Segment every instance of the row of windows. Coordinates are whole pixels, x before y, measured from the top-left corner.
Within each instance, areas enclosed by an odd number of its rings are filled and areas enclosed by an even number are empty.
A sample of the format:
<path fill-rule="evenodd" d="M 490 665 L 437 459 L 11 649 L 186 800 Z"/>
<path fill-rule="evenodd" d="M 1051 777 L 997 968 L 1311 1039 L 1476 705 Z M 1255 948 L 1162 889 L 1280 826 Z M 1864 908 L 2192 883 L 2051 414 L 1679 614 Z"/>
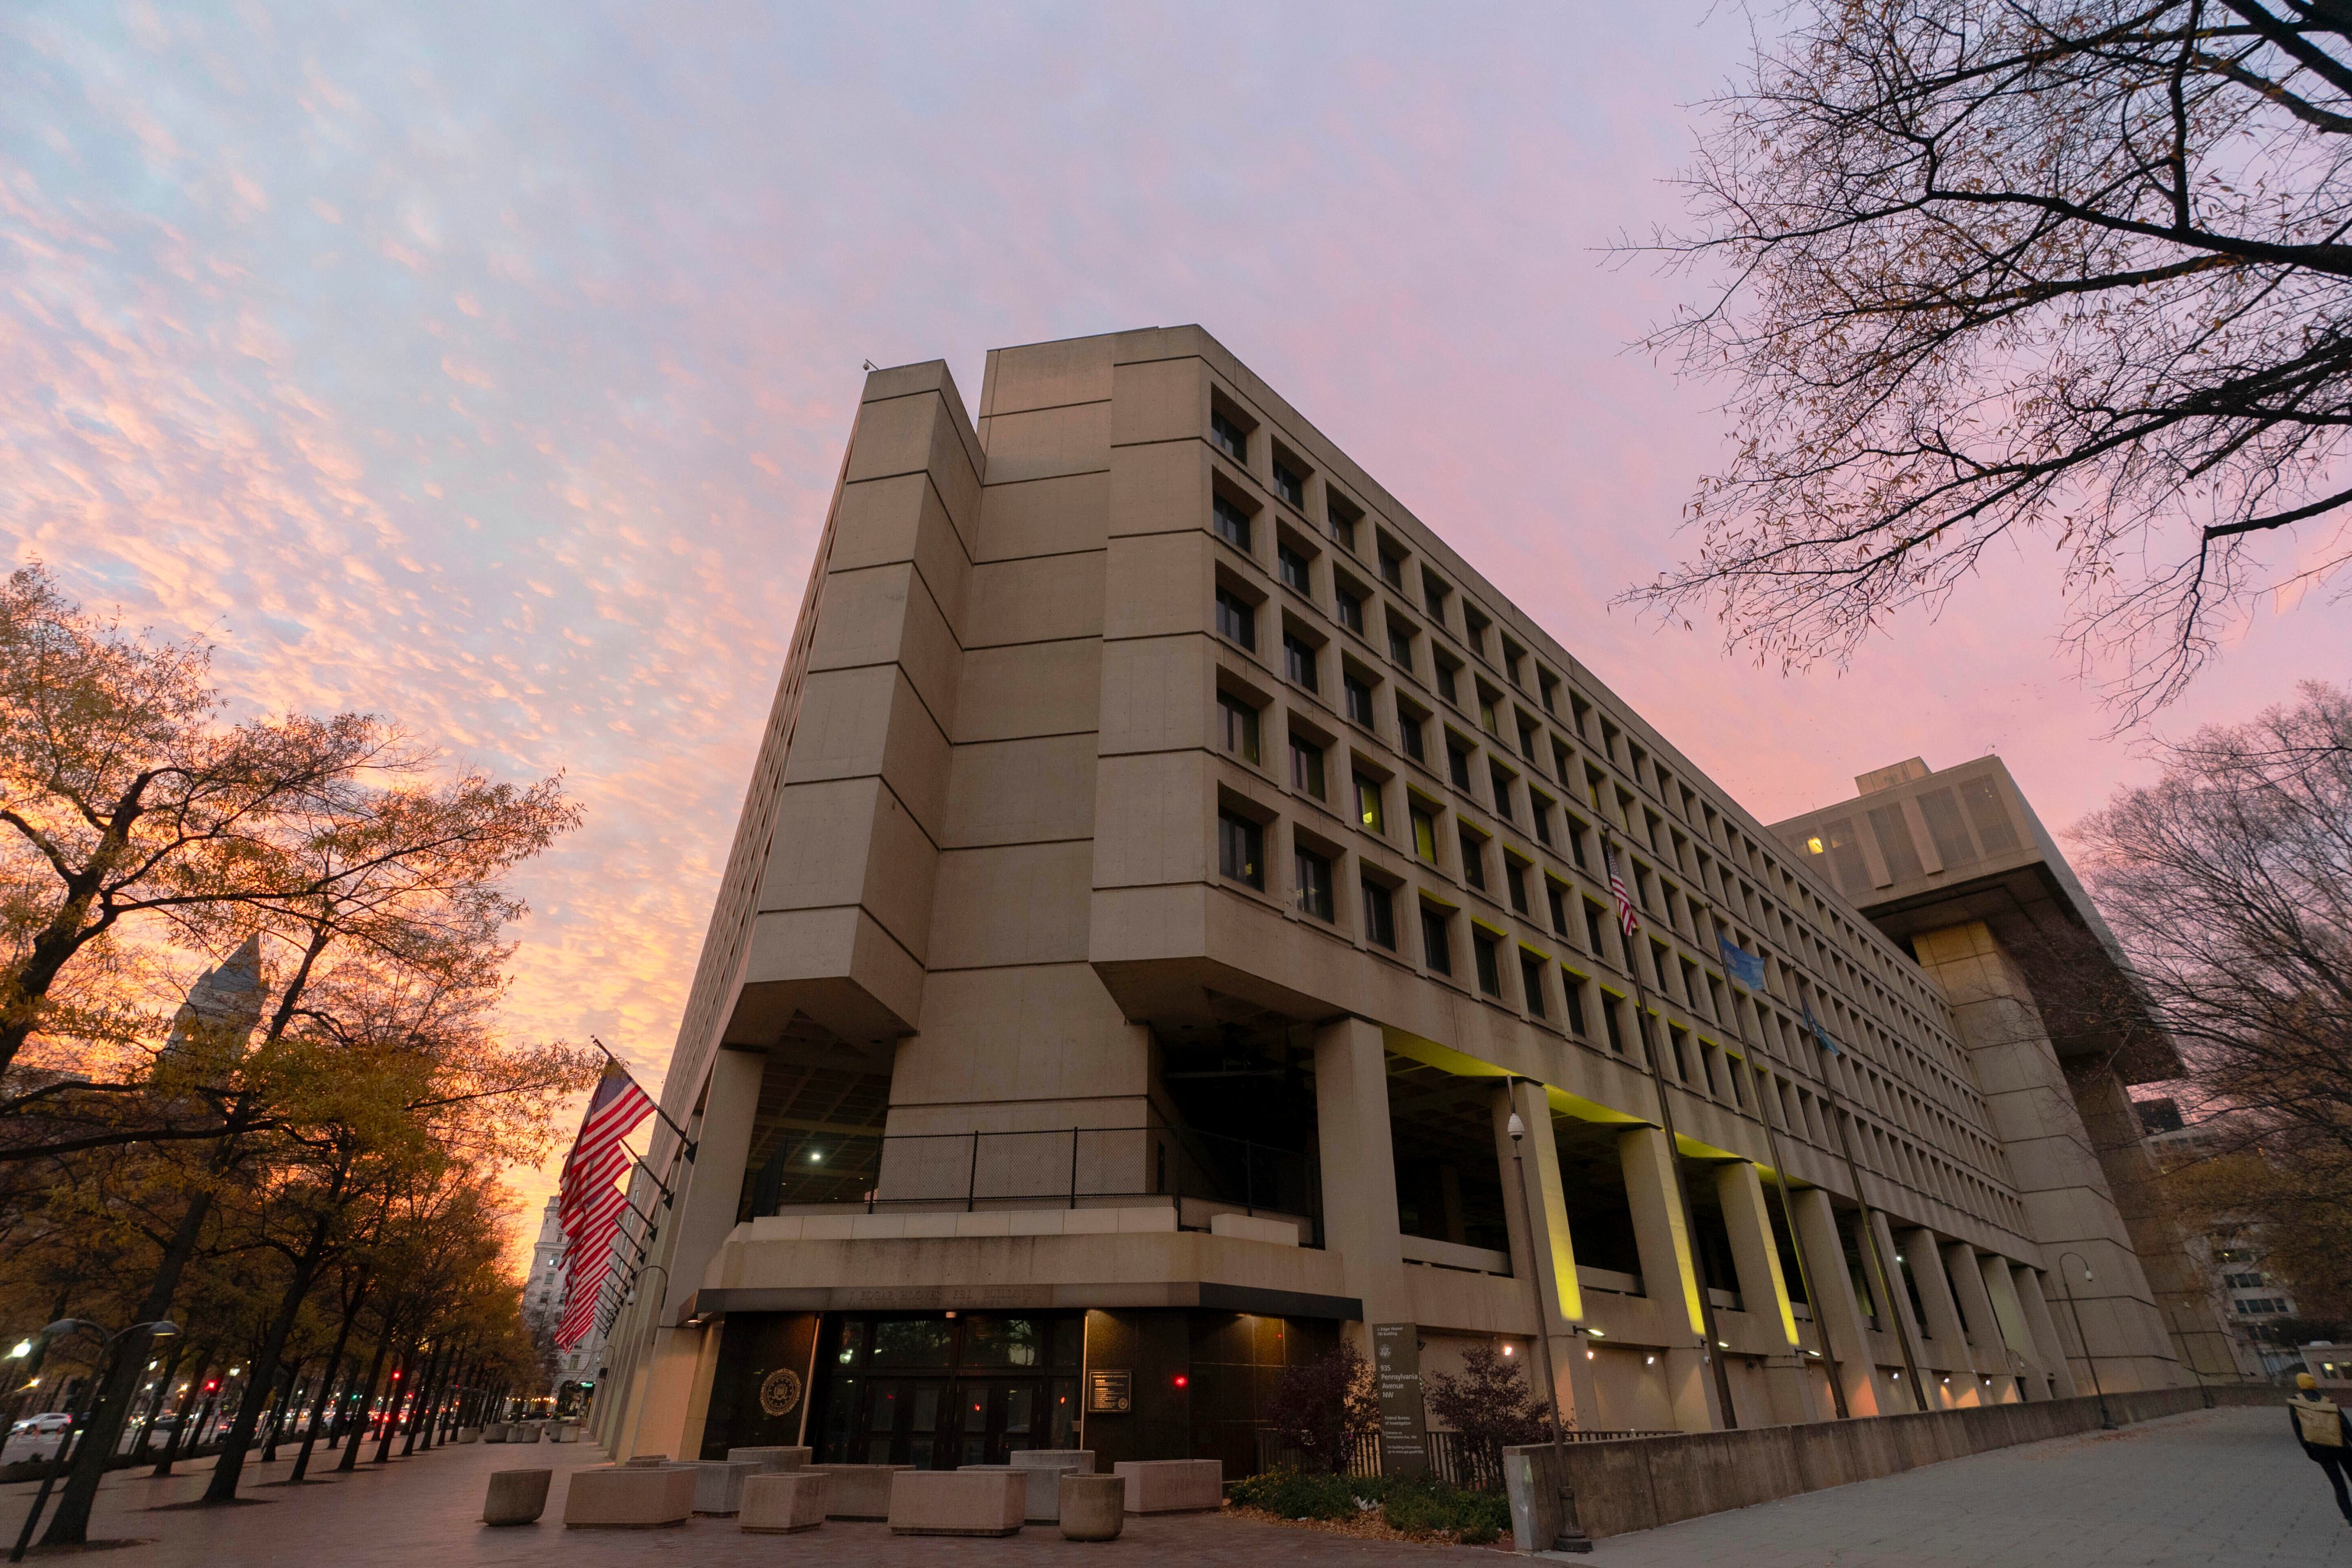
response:
<path fill-rule="evenodd" d="M 1781 896 L 1854 943 L 1909 994 L 1906 1002 L 1833 949 L 1760 889 L 1700 848 L 1620 788 L 1612 802 L 1600 790 L 1604 775 L 1586 766 L 1588 795 L 1597 812 L 1616 805 L 1620 822 L 1750 920 L 1943 1048 L 1937 1087 L 1979 1124 L 1986 1120 L 1980 1096 L 1952 1069 L 1960 1065 L 1955 1043 L 1916 1008 L 1937 1005 L 1915 974 L 1879 951 L 1873 938 L 1817 900 L 1755 842 L 1698 797 L 1589 703 L 1568 692 L 1575 729 L 1642 787 L 1726 853 L 1746 858 L 1748 871 L 1768 883 L 1777 872 Z M 1429 620 L 1452 637 L 1454 614 L 1475 657 L 1491 668 L 1499 654 L 1503 678 L 1524 692 L 1531 672 L 1545 711 L 1559 720 L 1561 681 L 1423 563 L 1418 569 Z M 1316 568 L 1322 552 L 1307 536 L 1306 466 L 1276 442 L 1270 447 L 1276 495 L 1302 516 L 1275 525 L 1276 580 L 1311 606 L 1317 605 Z M 1432 637 L 1430 667 L 1441 699 L 1461 708 L 1465 688 L 1473 693 L 1483 730 L 1501 738 L 1501 710 L 1512 708 L 1523 755 L 1534 762 L 1538 724 L 1484 678 L 1462 679 L 1466 665 L 1444 653 Z M 1889 1057 L 1926 1056 L 1826 989 L 1818 997 L 1800 994 L 1850 1047 L 1866 1043 Z M 1262 568 L 1255 551 L 1262 504 L 1226 486 L 1213 500 L 1213 531 Z M 1370 636 L 1374 594 L 1334 560 L 1329 567 L 1334 619 L 1361 638 Z M 1283 662 L 1293 683 L 1320 697 L 1322 639 L 1284 616 Z M 1255 652 L 1257 604 L 1227 585 L 1219 589 L 1218 628 L 1230 640 Z M 1414 624 L 1392 604 L 1379 602 L 1392 661 L 1419 684 Z M 1376 679 L 1342 657 L 1342 702 L 1349 721 L 1376 732 L 1371 700 Z M 1211 443 L 1250 473 L 1255 426 L 1221 407 Z M 1859 1063 L 1849 1063 L 1874 1100 L 1898 1099 L 1916 1116 L 1944 1126 L 1954 1120 Z M 1362 511 L 1328 486 L 1325 535 L 1352 554 Z M 1386 531 L 1376 531 L 1381 579 L 1402 593 L 1410 552 Z M 1428 714 L 1406 710 L 1399 700 L 1399 750 L 1426 763 Z M 1530 799 L 1533 826 L 1548 844 L 1551 802 Z M 1497 795 L 1498 815 L 1516 821 L 1507 783 Z M 1976 1139 L 1980 1152 L 1997 1161 L 1999 1146 Z M 1786 984 L 1769 952 L 1777 992 Z M 1555 739 L 1556 762 L 1565 763 L 1568 750 Z M 1450 747 L 1449 765 L 1468 752 Z M 1471 791 L 1456 770 L 1455 787 Z"/>

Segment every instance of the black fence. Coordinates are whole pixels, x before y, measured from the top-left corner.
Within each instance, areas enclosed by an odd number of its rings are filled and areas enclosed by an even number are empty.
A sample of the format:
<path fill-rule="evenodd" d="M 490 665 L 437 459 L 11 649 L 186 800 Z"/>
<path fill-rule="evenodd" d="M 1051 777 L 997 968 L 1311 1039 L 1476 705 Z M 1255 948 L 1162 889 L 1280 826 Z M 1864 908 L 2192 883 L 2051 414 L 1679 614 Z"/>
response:
<path fill-rule="evenodd" d="M 1466 1489 L 1499 1493 L 1505 1489 L 1501 1443 L 1477 1440 L 1456 1431 L 1430 1431 L 1426 1435 L 1427 1472 L 1440 1480 Z M 1282 1441 L 1279 1434 L 1267 1427 L 1257 1432 L 1257 1468 L 1261 1471 L 1281 1468 L 1322 1469 L 1322 1466 L 1304 1451 Z M 1344 1470 L 1349 1476 L 1369 1477 L 1383 1474 L 1384 1450 L 1379 1433 L 1365 1433 L 1352 1437 Z M 1589 1443 L 1675 1434 L 1630 1430 L 1570 1430 L 1562 1440 L 1571 1443 Z"/>

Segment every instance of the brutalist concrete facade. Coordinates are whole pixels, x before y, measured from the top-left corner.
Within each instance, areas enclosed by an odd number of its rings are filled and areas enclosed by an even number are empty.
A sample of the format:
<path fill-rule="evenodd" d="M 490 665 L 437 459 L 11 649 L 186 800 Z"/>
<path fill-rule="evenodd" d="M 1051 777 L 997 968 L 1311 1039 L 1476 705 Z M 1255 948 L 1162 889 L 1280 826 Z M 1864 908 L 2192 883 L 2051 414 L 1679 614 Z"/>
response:
<path fill-rule="evenodd" d="M 1426 1421 L 1417 1380 L 1499 1342 L 1588 1430 L 1696 1430 L 2065 1395 L 2075 1382 L 2051 1316 L 2047 1255 L 1971 1050 L 1937 980 L 1205 331 L 1180 327 L 993 352 L 974 423 L 940 363 L 869 375 L 662 1098 L 696 1142 L 690 1164 L 664 1131 L 650 1156 L 671 1178 L 634 1302 L 618 1312 L 595 1418 L 609 1447 L 634 1454 L 803 1441 L 845 1462 L 982 1463 L 1018 1447 L 1083 1445 L 1111 1459 L 1201 1455 L 1248 1468 L 1278 1371 L 1347 1340 L 1379 1364 L 1389 1464 L 1455 1463 Z M 2160 1328 L 2114 1316 L 2116 1381 L 2144 1387 L 2179 1378 Z M 1643 916 L 1630 942 L 1616 925 L 1605 869 L 1612 852 Z M 1718 932 L 1766 959 L 1760 994 L 1727 973 Z"/>

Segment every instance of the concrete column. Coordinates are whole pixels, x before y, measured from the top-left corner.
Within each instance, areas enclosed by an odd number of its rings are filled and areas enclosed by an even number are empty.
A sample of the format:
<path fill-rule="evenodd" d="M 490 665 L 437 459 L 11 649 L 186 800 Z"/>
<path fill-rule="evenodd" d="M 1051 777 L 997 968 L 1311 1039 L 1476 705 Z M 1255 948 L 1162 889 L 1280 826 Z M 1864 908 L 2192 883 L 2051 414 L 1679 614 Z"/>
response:
<path fill-rule="evenodd" d="M 1919 1321 L 1899 1271 L 1902 1267 L 1885 1211 L 1871 1209 L 1866 1216 L 1876 1248 L 1863 1247 L 1864 1267 L 1878 1276 L 1874 1289 L 1890 1304 L 1891 1311 L 1884 1324 L 1896 1338 L 1897 1352 L 1900 1356 L 1906 1342 L 1911 1350 L 1905 1361 L 1916 1359 L 1921 1341 Z M 1933 1394 L 1924 1385 L 1895 1403 L 1895 1409 L 1930 1411 L 1938 1407 Z M 1906 1368 L 1906 1382 L 1912 1373 Z M 1924 1376 L 1924 1365 L 1917 1371 Z"/>
<path fill-rule="evenodd" d="M 1834 1372 L 1844 1393 L 1850 1415 L 1860 1416 L 1885 1414 L 1875 1374 L 1874 1357 L 1853 1288 L 1830 1195 L 1822 1189 L 1811 1188 L 1791 1193 L 1800 1237 L 1811 1262 L 1811 1308 L 1816 1328 L 1834 1363 Z"/>
<path fill-rule="evenodd" d="M 1815 1387 L 1801 1351 L 1801 1344 L 1768 1207 L 1770 1202 L 1755 1164 L 1743 1161 L 1717 1165 L 1715 1175 L 1716 1187 L 1732 1251 L 1743 1305 L 1752 1323 L 1768 1323 L 1785 1346 L 1783 1355 L 1766 1363 L 1765 1377 L 1776 1419 L 1813 1420 L 1822 1416 L 1815 1407 Z"/>
<path fill-rule="evenodd" d="M 1591 1365 L 1585 1357 L 1586 1342 L 1572 1331 L 1584 1314 L 1549 1104 L 1543 1086 L 1528 1080 L 1505 1081 L 1498 1084 L 1492 1106 L 1498 1162 L 1506 1191 L 1515 1279 L 1530 1281 L 1530 1309 L 1540 1300 L 1541 1331 L 1549 1341 L 1558 1400 L 1564 1423 L 1592 1429 L 1600 1426 Z M 1513 1194 L 1514 1150 L 1507 1133 L 1508 1118 L 1516 1110 L 1527 1130 L 1517 1153 L 1524 1180 Z M 1535 1215 L 1540 1234 L 1529 1237 L 1525 1222 Z"/>
<path fill-rule="evenodd" d="M 2071 1373 L 2061 1384 L 2054 1374 L 2066 1369 L 2063 1354 L 2052 1360 L 2047 1351 L 2037 1346 L 2027 1324 L 2008 1261 L 1998 1255 L 1980 1255 L 1979 1268 L 2004 1342 L 2026 1366 L 2025 1380 L 2033 1398 L 2073 1396 Z"/>
<path fill-rule="evenodd" d="M 2084 1391 L 2091 1382 L 2086 1363 L 2083 1378 L 2077 1379 L 2050 1311 L 2038 1273 L 2023 1265 L 2009 1266 L 2024 1321 L 2042 1361 L 2060 1387 L 2062 1396 L 2072 1396 Z"/>
<path fill-rule="evenodd" d="M 1666 1389 L 1678 1429 L 1691 1431 L 1720 1430 L 1724 1425 L 1708 1362 L 1715 1347 L 1706 1345 L 1696 1271 L 1675 1180 L 1674 1150 L 1664 1131 L 1639 1125 L 1619 1135 L 1618 1144 L 1645 1291 L 1654 1305 L 1660 1334 L 1667 1340 L 1660 1353 L 1666 1374 Z"/>
<path fill-rule="evenodd" d="M 1352 1016 L 1318 1029 L 1313 1045 L 1322 1190 L 1334 1200 L 1326 1204 L 1326 1249 L 1343 1261 L 1348 1292 L 1362 1300 L 1366 1323 L 1411 1321 L 1413 1309 L 1402 1262 L 1382 1033 L 1377 1025 Z M 1373 1348 L 1368 1342 L 1360 1347 L 1369 1359 Z"/>
<path fill-rule="evenodd" d="M 1938 1237 L 1923 1226 L 1904 1232 L 1902 1250 L 1918 1289 L 1927 1328 L 1926 1358 L 1932 1365 L 1930 1390 L 1939 1408 L 1971 1407 L 1985 1403 L 1983 1385 L 1964 1331 L 1946 1271 Z"/>
<path fill-rule="evenodd" d="M 1975 1330 L 1971 1356 L 1981 1380 L 1988 1375 L 1992 1380 L 1985 1394 L 1990 1404 L 2015 1403 L 2020 1397 L 2013 1361 L 2003 1338 L 1975 1250 L 1966 1243 L 1955 1241 L 1943 1246 L 1941 1252 L 1946 1273 L 1968 1324 Z"/>
<path fill-rule="evenodd" d="M 679 1167 L 684 1179 L 670 1224 L 676 1232 L 661 1321 L 674 1324 L 688 1299 L 704 1285 L 704 1273 L 737 1222 L 766 1058 L 764 1053 L 721 1048 L 715 1052 L 695 1131 L 698 1147 L 694 1163 Z"/>

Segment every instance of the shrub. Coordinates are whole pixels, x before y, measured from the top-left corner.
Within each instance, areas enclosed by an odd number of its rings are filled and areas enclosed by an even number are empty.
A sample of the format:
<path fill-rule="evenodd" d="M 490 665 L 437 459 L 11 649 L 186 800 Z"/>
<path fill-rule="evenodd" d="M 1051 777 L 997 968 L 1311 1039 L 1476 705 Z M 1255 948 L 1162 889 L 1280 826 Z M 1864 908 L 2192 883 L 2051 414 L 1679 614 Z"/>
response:
<path fill-rule="evenodd" d="M 1297 1448 L 1316 1469 L 1343 1473 L 1353 1438 L 1379 1429 L 1378 1399 L 1370 1365 L 1352 1345 L 1343 1343 L 1324 1357 L 1283 1368 L 1266 1408 L 1268 1421 L 1285 1443 Z"/>
<path fill-rule="evenodd" d="M 1433 1479 L 1356 1478 L 1281 1468 L 1228 1484 L 1227 1495 L 1236 1506 L 1259 1509 L 1285 1519 L 1351 1520 L 1368 1511 L 1364 1504 L 1377 1503 L 1390 1527 L 1413 1534 L 1449 1534 L 1467 1544 L 1487 1544 L 1509 1527 L 1507 1503 L 1499 1496 L 1465 1489 Z"/>

